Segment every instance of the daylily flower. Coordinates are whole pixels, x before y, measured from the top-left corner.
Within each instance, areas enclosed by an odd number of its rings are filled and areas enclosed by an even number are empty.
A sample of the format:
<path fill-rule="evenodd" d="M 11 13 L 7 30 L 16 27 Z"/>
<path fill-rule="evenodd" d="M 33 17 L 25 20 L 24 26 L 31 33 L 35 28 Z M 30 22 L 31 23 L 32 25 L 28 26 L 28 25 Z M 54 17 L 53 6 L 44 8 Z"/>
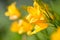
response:
<path fill-rule="evenodd" d="M 32 15 L 29 14 L 26 18 L 30 23 L 34 23 L 38 21 L 47 21 L 47 18 L 44 17 L 43 14 L 40 14 L 40 19 L 38 16 L 37 18 L 32 16 Z"/>
<path fill-rule="evenodd" d="M 27 33 L 27 35 L 31 35 L 36 34 L 36 33 L 41 31 L 47 28 L 48 26 L 47 20 L 44 14 L 43 15 L 43 11 L 40 11 L 41 8 L 35 0 L 32 8 L 32 6 L 28 6 L 27 9 L 28 13 L 29 13 L 26 18 L 25 20 L 21 20 L 13 22 L 11 26 L 11 31 L 16 32 L 20 34 L 25 33 Z"/>
<path fill-rule="evenodd" d="M 27 7 L 27 10 L 29 14 L 27 15 L 26 20 L 28 20 L 30 23 L 35 24 L 35 25 L 33 29 L 34 29 L 32 32 L 31 31 L 29 32 L 30 33 L 30 35 L 36 34 L 37 32 L 40 32 L 42 30 L 46 29 L 48 27 L 47 19 L 46 16 L 44 15 L 44 13 L 47 13 L 43 9 L 41 9 L 41 7 L 39 5 L 35 0 L 33 6 L 29 6 Z M 42 11 L 41 11 L 42 10 Z"/>
<path fill-rule="evenodd" d="M 36 22 L 34 28 L 32 29 L 34 29 L 31 33 L 30 31 L 31 34 L 30 35 L 36 34 L 37 33 L 47 28 L 48 27 L 48 23 L 43 23 L 46 21 L 42 21 L 40 22 Z"/>
<path fill-rule="evenodd" d="M 31 35 L 35 34 L 40 31 L 45 29 L 49 26 L 48 25 L 47 23 L 39 23 L 34 26 L 28 22 L 23 20 L 19 20 L 17 23 L 17 21 L 13 22 L 11 26 L 11 30 L 12 32 L 16 32 L 20 34 L 25 33 L 27 33 L 27 35 Z M 33 31 L 32 32 L 32 30 L 33 30 Z"/>
<path fill-rule="evenodd" d="M 16 2 L 12 3 L 12 4 L 8 6 L 8 11 L 5 12 L 5 14 L 7 17 L 8 15 L 10 20 L 14 20 L 20 17 L 20 13 L 18 9 L 16 7 Z"/>
<path fill-rule="evenodd" d="M 32 31 L 33 27 L 31 24 L 23 20 L 19 20 L 18 22 L 13 22 L 11 26 L 11 31 L 14 32 L 18 32 L 20 34 L 24 33 L 28 33 L 28 32 Z"/>
<path fill-rule="evenodd" d="M 57 31 L 52 34 L 51 36 L 51 40 L 60 40 L 60 28 L 57 28 Z"/>
<path fill-rule="evenodd" d="M 39 5 L 35 0 L 32 8 L 32 6 L 28 6 L 27 9 L 28 13 L 29 13 L 26 18 L 30 23 L 37 22 L 35 21 L 42 20 L 46 20 L 46 18 L 42 11 L 40 11 L 41 7 Z"/>
<path fill-rule="evenodd" d="M 11 26 L 10 30 L 13 32 L 18 32 L 20 27 L 19 28 L 18 23 L 19 22 L 15 21 L 11 24 Z"/>

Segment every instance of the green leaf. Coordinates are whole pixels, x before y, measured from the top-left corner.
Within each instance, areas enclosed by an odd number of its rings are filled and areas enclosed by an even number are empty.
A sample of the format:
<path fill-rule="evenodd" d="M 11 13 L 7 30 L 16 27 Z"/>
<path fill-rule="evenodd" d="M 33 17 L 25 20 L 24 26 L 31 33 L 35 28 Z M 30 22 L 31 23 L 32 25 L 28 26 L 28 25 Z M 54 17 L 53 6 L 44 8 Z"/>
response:
<path fill-rule="evenodd" d="M 49 27 L 45 30 L 47 30 L 47 34 L 50 36 L 55 30 L 56 32 L 56 28 L 52 26 Z"/>
<path fill-rule="evenodd" d="M 40 32 L 36 34 L 39 39 L 40 40 L 49 40 L 49 37 L 44 33 Z"/>
<path fill-rule="evenodd" d="M 3 40 L 22 40 L 22 35 L 16 34 L 18 33 L 7 32 L 6 36 L 3 37 Z"/>
<path fill-rule="evenodd" d="M 38 40 L 36 36 L 34 35 L 30 36 L 27 36 L 27 40 Z"/>

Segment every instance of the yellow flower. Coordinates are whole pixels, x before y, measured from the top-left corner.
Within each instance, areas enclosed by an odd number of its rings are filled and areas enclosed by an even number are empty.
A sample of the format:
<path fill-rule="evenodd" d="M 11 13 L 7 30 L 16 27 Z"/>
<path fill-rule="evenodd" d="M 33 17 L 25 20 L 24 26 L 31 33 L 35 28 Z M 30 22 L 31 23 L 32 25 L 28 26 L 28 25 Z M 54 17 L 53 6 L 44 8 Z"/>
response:
<path fill-rule="evenodd" d="M 18 26 L 18 22 L 16 21 L 12 23 L 10 30 L 13 32 L 18 32 L 20 27 Z"/>
<path fill-rule="evenodd" d="M 29 23 L 23 20 L 19 20 L 18 22 L 13 22 L 11 26 L 11 31 L 15 32 L 19 32 L 17 33 L 21 34 L 26 32 L 27 33 L 31 31 L 32 31 L 33 26 Z"/>
<path fill-rule="evenodd" d="M 10 20 L 14 20 L 20 17 L 20 13 L 18 9 L 16 7 L 16 2 L 12 3 L 12 4 L 8 6 L 8 11 L 5 12 L 5 14 L 7 17 L 8 15 Z"/>
<path fill-rule="evenodd" d="M 30 23 L 37 22 L 35 21 L 42 20 L 46 20 L 46 18 L 44 14 L 43 15 L 44 12 L 40 10 L 41 8 L 37 2 L 35 0 L 32 8 L 32 6 L 28 6 L 27 9 L 28 13 L 29 13 L 26 18 Z"/>
<path fill-rule="evenodd" d="M 20 33 L 18 34 L 27 33 L 27 35 L 31 35 L 36 34 L 36 33 L 41 31 L 42 30 L 46 29 L 48 27 L 48 23 L 45 22 L 47 22 L 46 19 L 45 15 L 43 14 L 45 11 L 44 12 L 40 10 L 41 8 L 35 0 L 32 8 L 32 6 L 28 6 L 27 9 L 28 13 L 29 13 L 26 18 L 26 20 L 19 20 L 17 23 L 17 21 L 12 23 L 11 30 L 11 31 L 16 32 Z M 33 25 L 34 25 L 34 26 L 33 27 Z"/>
<path fill-rule="evenodd" d="M 32 7 L 33 6 L 28 6 L 27 9 L 28 13 L 32 15 L 33 16 L 38 18 L 40 16 L 40 12 L 38 2 L 37 4 L 34 0 L 34 6 Z"/>
<path fill-rule="evenodd" d="M 16 32 L 20 34 L 25 33 L 27 33 L 27 35 L 31 35 L 36 34 L 36 33 L 41 31 L 42 30 L 46 29 L 48 26 L 48 24 L 46 23 L 41 22 L 43 23 L 36 23 L 35 26 L 34 26 L 28 22 L 24 20 L 20 20 L 17 22 L 18 21 L 13 22 L 11 26 L 11 30 L 12 32 Z M 32 32 L 32 30 L 33 30 L 33 31 Z"/>
<path fill-rule="evenodd" d="M 48 24 L 46 23 L 39 23 L 35 25 L 34 28 L 34 30 L 29 34 L 31 35 L 35 34 L 47 28 L 48 26 Z"/>
<path fill-rule="evenodd" d="M 56 32 L 54 32 L 51 36 L 51 40 L 60 40 L 60 28 L 58 28 Z"/>
<path fill-rule="evenodd" d="M 30 35 L 36 34 L 36 33 L 41 31 L 42 30 L 46 29 L 48 27 L 48 23 L 46 23 L 47 21 L 46 16 L 42 13 L 47 13 L 42 9 L 41 8 L 37 2 L 35 0 L 32 8 L 32 6 L 28 6 L 27 9 L 28 13 L 29 13 L 26 18 L 30 23 L 35 24 L 34 29 L 33 27 L 34 30 L 27 33 Z"/>
<path fill-rule="evenodd" d="M 47 21 L 47 17 L 46 19 L 45 15 L 41 14 L 40 13 L 40 17 L 37 18 L 32 16 L 32 15 L 29 14 L 26 18 L 30 23 L 34 23 L 38 21 Z"/>
<path fill-rule="evenodd" d="M 19 26 L 22 28 L 23 32 L 28 32 L 32 30 L 33 26 L 29 23 L 23 20 L 20 20 L 19 25 Z M 20 31 L 19 29 L 19 33 L 22 33 Z"/>

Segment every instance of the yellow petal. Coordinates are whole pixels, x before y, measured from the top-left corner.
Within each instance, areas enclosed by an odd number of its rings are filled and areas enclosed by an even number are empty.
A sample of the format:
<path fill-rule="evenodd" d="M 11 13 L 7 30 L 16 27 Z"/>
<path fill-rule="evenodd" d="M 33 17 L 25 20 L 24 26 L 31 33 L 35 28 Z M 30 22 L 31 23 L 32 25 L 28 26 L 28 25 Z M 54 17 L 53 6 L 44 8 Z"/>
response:
<path fill-rule="evenodd" d="M 31 20 L 32 16 L 30 14 L 26 16 L 26 18 L 29 22 Z"/>
<path fill-rule="evenodd" d="M 41 7 L 39 5 L 35 0 L 33 4 L 34 8 L 39 9 Z"/>
<path fill-rule="evenodd" d="M 12 3 L 12 4 L 8 6 L 8 11 L 12 14 L 14 11 L 15 13 L 16 7 L 16 2 Z"/>
<path fill-rule="evenodd" d="M 20 17 L 20 13 L 18 9 L 16 7 L 16 2 L 12 3 L 12 4 L 8 6 L 8 11 L 4 14 L 7 16 L 9 16 L 9 19 L 14 20 L 19 18 Z"/>
<path fill-rule="evenodd" d="M 28 6 L 27 9 L 28 13 L 35 17 L 40 16 L 40 10 L 30 6 Z"/>
<path fill-rule="evenodd" d="M 10 14 L 11 15 L 20 15 L 20 13 L 18 9 L 16 7 L 16 2 L 12 3 L 12 4 L 8 6 L 8 11 Z"/>
<path fill-rule="evenodd" d="M 51 38 L 51 40 L 60 40 L 60 28 L 57 28 L 57 31 L 52 33 Z"/>
<path fill-rule="evenodd" d="M 48 23 L 37 23 L 37 25 L 41 26 L 39 27 L 43 29 L 42 30 L 47 28 L 48 27 Z"/>
<path fill-rule="evenodd" d="M 24 31 L 23 27 L 20 27 L 19 31 L 17 32 L 20 34 L 24 33 Z"/>
<path fill-rule="evenodd" d="M 28 31 L 27 34 L 29 36 L 33 35 L 32 34 L 31 35 L 32 31 Z"/>
<path fill-rule="evenodd" d="M 18 31 L 20 27 L 18 26 L 18 22 L 16 21 L 17 22 L 13 22 L 10 29 L 12 32 L 18 32 Z"/>
<path fill-rule="evenodd" d="M 37 21 L 39 19 L 33 18 L 31 18 L 30 23 L 33 23 Z"/>
<path fill-rule="evenodd" d="M 34 31 L 30 34 L 35 34 L 43 29 L 39 26 L 37 24 L 34 28 Z"/>
<path fill-rule="evenodd" d="M 32 30 L 32 25 L 26 21 L 22 20 L 20 20 L 20 23 L 19 23 L 21 27 L 23 27 L 24 32 L 28 32 L 28 31 Z M 22 22 L 21 23 L 21 21 L 22 21 Z"/>

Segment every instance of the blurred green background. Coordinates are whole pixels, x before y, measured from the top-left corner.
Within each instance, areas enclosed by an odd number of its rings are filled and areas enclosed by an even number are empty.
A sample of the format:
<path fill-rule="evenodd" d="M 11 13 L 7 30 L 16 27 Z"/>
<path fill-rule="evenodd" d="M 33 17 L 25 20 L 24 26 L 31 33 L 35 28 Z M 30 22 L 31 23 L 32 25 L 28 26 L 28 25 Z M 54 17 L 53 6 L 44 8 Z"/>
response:
<path fill-rule="evenodd" d="M 4 15 L 4 14 L 7 9 L 7 6 L 16 1 L 17 4 L 16 5 L 18 9 L 20 9 L 23 14 L 27 13 L 24 11 L 22 11 L 24 10 L 20 8 L 21 6 L 26 5 L 26 6 L 33 5 L 33 0 L 0 0 L 0 40 L 22 40 L 22 35 L 20 35 L 16 33 L 14 33 L 9 30 L 10 26 L 10 25 L 12 21 L 8 19 L 9 18 Z M 51 27 L 49 27 L 43 31 L 38 33 L 35 35 L 30 36 L 26 36 L 27 40 L 50 40 L 49 37 L 51 33 L 55 30 L 55 27 L 49 26 Z M 44 2 L 48 4 L 54 12 L 56 12 L 60 17 L 60 0 L 41 0 Z"/>

